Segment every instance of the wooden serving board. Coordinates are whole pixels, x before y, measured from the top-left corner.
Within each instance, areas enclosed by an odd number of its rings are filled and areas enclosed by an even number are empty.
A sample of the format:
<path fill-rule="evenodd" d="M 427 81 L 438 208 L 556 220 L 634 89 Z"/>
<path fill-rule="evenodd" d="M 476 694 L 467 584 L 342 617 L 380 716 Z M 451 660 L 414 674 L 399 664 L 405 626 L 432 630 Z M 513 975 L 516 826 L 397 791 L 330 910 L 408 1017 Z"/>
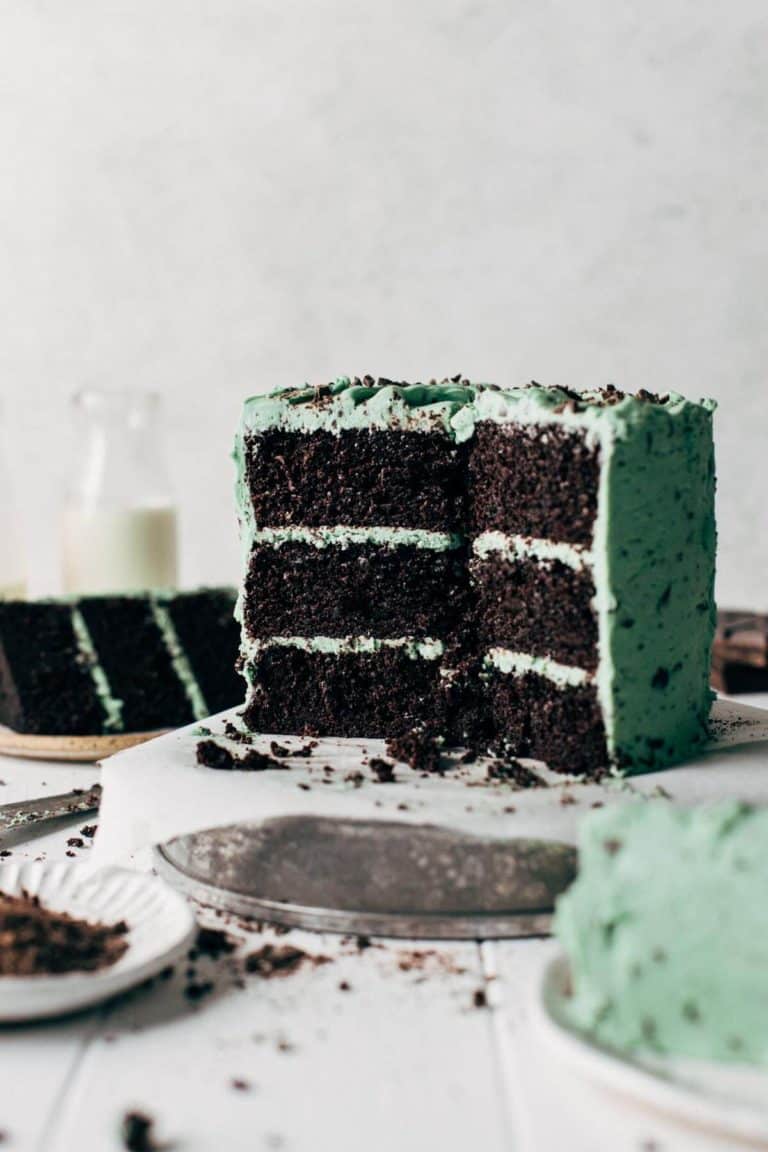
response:
<path fill-rule="evenodd" d="M 91 762 L 107 758 L 113 754 L 141 744 L 165 734 L 167 730 L 138 733 L 118 733 L 90 736 L 23 734 L 0 725 L 0 754 L 37 760 Z"/>

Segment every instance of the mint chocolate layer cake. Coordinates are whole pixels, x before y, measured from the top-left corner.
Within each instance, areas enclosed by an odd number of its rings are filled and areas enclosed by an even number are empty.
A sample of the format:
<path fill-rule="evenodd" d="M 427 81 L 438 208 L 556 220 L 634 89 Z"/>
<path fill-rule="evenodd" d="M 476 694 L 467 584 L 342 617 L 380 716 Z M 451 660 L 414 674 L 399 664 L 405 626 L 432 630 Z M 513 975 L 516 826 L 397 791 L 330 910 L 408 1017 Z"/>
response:
<path fill-rule="evenodd" d="M 711 402 L 692 403 L 679 396 L 625 395 L 613 389 L 583 394 L 535 385 L 507 390 L 457 379 L 424 385 L 345 379 L 317 388 L 289 389 L 247 400 L 236 448 L 244 576 L 237 611 L 242 624 L 241 662 L 249 687 L 245 721 L 258 731 L 378 737 L 396 735 L 417 724 L 441 728 L 452 741 L 501 742 L 514 754 L 542 759 L 559 769 L 592 773 L 612 763 L 634 772 L 674 763 L 704 741 L 709 708 L 708 667 L 714 620 L 714 479 Z"/>
<path fill-rule="evenodd" d="M 240 633 L 233 618 L 234 590 L 222 589 L 85 597 L 80 599 L 0 602 L 0 723 L 22 733 L 48 735 L 94 735 L 121 732 L 144 732 L 184 725 L 241 702 L 243 683 L 234 670 Z"/>
<path fill-rule="evenodd" d="M 568 956 L 572 991 L 566 1010 L 571 1023 L 612 1047 L 716 1060 L 768 1063 L 768 908 L 764 897 L 768 880 L 768 810 L 734 802 L 686 810 L 674 808 L 668 801 L 649 800 L 609 808 L 590 816 L 581 827 L 579 877 L 558 903 L 554 928 Z"/>

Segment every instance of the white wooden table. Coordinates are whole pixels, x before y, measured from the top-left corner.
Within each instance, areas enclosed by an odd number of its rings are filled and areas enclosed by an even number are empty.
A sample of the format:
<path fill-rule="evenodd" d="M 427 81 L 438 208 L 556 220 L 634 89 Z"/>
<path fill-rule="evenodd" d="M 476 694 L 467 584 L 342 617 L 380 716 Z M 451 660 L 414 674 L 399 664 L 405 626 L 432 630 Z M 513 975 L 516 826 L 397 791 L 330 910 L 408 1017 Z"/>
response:
<path fill-rule="evenodd" d="M 519 1150 L 523 1152 L 713 1152 L 736 1145 L 682 1127 L 599 1089 L 558 1063 L 531 1028 L 527 1012 L 541 963 L 556 945 L 540 940 L 488 944 L 432 945 L 380 941 L 360 952 L 354 942 L 294 932 L 278 938 L 332 958 L 332 962 L 268 981 L 251 974 L 238 988 L 228 959 L 198 961 L 198 979 L 214 981 L 214 990 L 196 1004 L 184 997 L 185 972 L 109 1006 L 57 1023 L 0 1029 L 0 1126 L 8 1152 L 106 1152 L 121 1149 L 120 1120 L 127 1110 L 141 1110 L 156 1119 L 158 1138 L 172 1140 L 177 1152 L 230 1152 L 284 1149 L 288 1152 L 432 1152 Z M 99 775 L 95 767 L 4 759 L 0 759 L 0 802 L 89 786 Z M 34 840 L 11 844 L 14 857 L 60 859 L 86 819 Z M 276 938 L 274 931 L 252 932 L 229 924 L 247 953 Z M 419 969 L 408 962 L 413 950 L 433 952 Z M 476 1007 L 472 997 L 484 988 L 489 1006 Z M 201 921 L 222 926 L 210 912 L 201 911 Z M 768 696 L 749 701 L 768 705 Z"/>

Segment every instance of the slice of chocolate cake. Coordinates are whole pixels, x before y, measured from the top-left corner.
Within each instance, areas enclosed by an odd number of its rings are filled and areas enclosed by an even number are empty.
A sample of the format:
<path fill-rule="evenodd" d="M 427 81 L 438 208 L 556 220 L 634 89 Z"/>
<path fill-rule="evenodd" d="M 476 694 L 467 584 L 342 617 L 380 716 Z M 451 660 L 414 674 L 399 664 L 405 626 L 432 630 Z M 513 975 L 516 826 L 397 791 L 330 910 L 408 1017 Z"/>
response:
<path fill-rule="evenodd" d="M 119 732 L 145 732 L 183 725 L 241 702 L 242 682 L 235 672 L 239 631 L 233 620 L 235 595 L 232 589 L 205 589 L 182 593 L 164 592 L 31 602 L 0 602 L 0 723 L 21 733 L 48 735 L 95 735 Z"/>
<path fill-rule="evenodd" d="M 442 727 L 451 738 L 502 742 L 515 754 L 547 760 L 554 768 L 592 773 L 612 764 L 637 772 L 675 762 L 703 742 L 710 702 L 707 673 L 713 625 L 714 481 L 710 402 L 691 403 L 678 396 L 625 395 L 613 389 L 581 395 L 538 385 L 505 390 L 460 379 L 414 386 L 369 378 L 283 391 L 247 400 L 236 449 L 244 573 L 238 605 L 243 670 L 249 687 L 245 721 L 257 731 L 393 737 L 417 724 Z"/>
<path fill-rule="evenodd" d="M 614 389 L 580 395 L 533 386 L 524 389 L 479 391 L 462 419 L 474 432 L 469 471 L 473 577 L 479 593 L 479 634 L 484 646 L 488 696 L 495 730 L 503 737 L 516 722 L 515 751 L 579 773 L 608 762 L 637 773 L 679 761 L 705 741 L 711 698 L 707 672 L 715 618 L 713 593 L 715 543 L 712 402 L 692 403 L 680 396 L 626 395 Z"/>
<path fill-rule="evenodd" d="M 431 385 L 402 385 L 369 379 L 290 391 L 248 401 L 237 448 L 239 505 L 245 560 L 244 582 L 239 601 L 243 670 L 250 686 L 245 719 L 256 730 L 361 736 L 387 736 L 406 731 L 416 722 L 444 725 L 446 702 L 443 684 L 452 671 L 446 654 L 459 640 L 471 613 L 465 530 L 467 510 L 466 466 L 468 449 L 452 432 L 451 420 L 473 394 L 469 383 L 458 380 Z"/>

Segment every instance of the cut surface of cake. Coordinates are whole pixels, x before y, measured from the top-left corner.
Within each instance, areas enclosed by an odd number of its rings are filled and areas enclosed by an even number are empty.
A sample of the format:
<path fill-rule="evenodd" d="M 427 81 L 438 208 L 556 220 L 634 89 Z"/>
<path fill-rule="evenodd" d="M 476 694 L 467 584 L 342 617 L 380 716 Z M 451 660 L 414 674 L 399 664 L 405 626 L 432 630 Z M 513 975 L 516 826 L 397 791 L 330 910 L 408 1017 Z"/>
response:
<path fill-rule="evenodd" d="M 240 634 L 233 617 L 235 590 L 222 588 L 49 600 L 0 602 L 0 723 L 25 734 L 90 736 L 120 732 L 145 732 L 180 726 L 237 704 L 242 698 L 242 679 L 234 672 Z"/>
<path fill-rule="evenodd" d="M 732 802 L 711 807 L 679 810 L 663 799 L 632 803 L 594 813 L 581 826 L 578 878 L 558 902 L 554 928 L 568 958 L 571 990 L 566 1009 L 570 1023 L 611 1047 L 723 1061 L 768 1062 L 768 917 L 764 895 L 768 881 L 768 810 Z"/>
<path fill-rule="evenodd" d="M 236 448 L 243 568 L 238 614 L 242 627 L 241 660 L 248 687 L 245 720 L 254 731 L 373 737 L 397 735 L 417 724 L 441 728 L 452 742 L 503 742 L 510 751 L 572 772 L 596 772 L 612 764 L 636 773 L 676 762 L 704 742 L 710 702 L 708 667 L 714 620 L 714 476 L 711 402 L 692 403 L 679 396 L 625 395 L 612 388 L 583 394 L 537 385 L 507 389 L 460 380 L 411 385 L 364 378 L 255 396 L 246 402 Z"/>

